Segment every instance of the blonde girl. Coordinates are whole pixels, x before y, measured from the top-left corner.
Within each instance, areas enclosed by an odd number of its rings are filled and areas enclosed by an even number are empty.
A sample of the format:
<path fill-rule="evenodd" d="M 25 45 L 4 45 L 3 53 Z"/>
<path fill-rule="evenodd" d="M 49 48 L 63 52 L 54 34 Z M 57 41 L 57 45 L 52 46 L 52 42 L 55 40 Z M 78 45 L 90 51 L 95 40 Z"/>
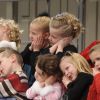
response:
<path fill-rule="evenodd" d="M 62 81 L 66 88 L 67 89 L 63 97 L 64 99 L 65 100 L 86 100 L 87 95 L 90 84 L 91 85 L 93 78 L 92 74 L 92 70 L 87 62 L 81 55 L 77 53 L 73 53 L 67 52 L 65 56 L 61 58 L 60 64 L 60 68 L 63 73 L 63 76 Z"/>
<path fill-rule="evenodd" d="M 8 19 L 0 18 L 0 41 L 2 41 L 2 43 L 0 43 L 0 47 L 4 46 L 3 47 L 5 46 L 6 48 L 7 45 L 12 47 L 13 48 L 17 50 L 18 49 L 19 49 L 21 42 L 20 36 L 22 32 L 22 30 L 20 30 L 19 26 L 14 20 Z"/>
<path fill-rule="evenodd" d="M 71 45 L 72 40 L 78 37 L 81 32 L 82 32 L 83 28 L 80 22 L 77 17 L 72 14 L 68 13 L 69 12 L 65 12 L 60 14 L 59 14 L 51 18 L 50 25 L 50 34 L 49 39 L 50 43 L 52 46 L 51 50 L 50 48 L 51 53 L 53 53 L 61 51 L 61 52 L 70 51 L 77 52 L 77 48 L 73 45 Z"/>

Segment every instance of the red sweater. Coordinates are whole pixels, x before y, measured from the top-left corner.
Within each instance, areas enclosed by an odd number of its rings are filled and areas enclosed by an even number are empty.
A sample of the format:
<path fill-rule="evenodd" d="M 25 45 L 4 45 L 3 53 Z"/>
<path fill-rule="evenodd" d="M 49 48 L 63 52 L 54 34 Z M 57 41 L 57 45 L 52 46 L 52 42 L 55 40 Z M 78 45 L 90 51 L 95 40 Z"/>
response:
<path fill-rule="evenodd" d="M 28 89 L 28 80 L 26 75 L 22 72 L 17 72 L 15 73 L 9 74 L 9 75 L 5 77 L 1 77 L 0 80 L 0 93 L 2 96 L 3 97 L 10 97 L 8 96 L 12 97 L 11 96 L 16 98 L 16 99 L 20 100 L 19 97 L 22 100 L 26 100 L 24 99 L 22 99 L 24 97 L 21 96 L 24 96 L 25 97 L 26 90 Z"/>
<path fill-rule="evenodd" d="M 100 100 L 100 73 L 96 75 L 95 74 L 93 82 L 89 89 L 87 100 Z"/>

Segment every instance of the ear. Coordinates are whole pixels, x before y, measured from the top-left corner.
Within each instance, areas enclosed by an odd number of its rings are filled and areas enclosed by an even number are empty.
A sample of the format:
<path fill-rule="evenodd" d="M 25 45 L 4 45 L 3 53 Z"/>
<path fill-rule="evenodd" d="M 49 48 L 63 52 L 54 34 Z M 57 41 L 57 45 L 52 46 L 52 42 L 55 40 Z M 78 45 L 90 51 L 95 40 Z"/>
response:
<path fill-rule="evenodd" d="M 14 54 L 13 53 L 10 57 L 10 59 L 12 63 L 16 62 L 16 55 Z"/>

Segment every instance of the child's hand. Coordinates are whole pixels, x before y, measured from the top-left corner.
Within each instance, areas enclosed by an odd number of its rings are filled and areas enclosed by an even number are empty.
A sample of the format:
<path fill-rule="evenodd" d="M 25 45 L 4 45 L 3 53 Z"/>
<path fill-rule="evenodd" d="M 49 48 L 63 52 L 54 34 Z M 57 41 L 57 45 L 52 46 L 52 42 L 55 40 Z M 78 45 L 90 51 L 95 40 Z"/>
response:
<path fill-rule="evenodd" d="M 50 50 L 49 48 L 51 54 L 54 54 L 56 51 L 58 47 L 58 44 L 53 45 L 51 48 L 50 46 Z"/>
<path fill-rule="evenodd" d="M 71 44 L 69 43 L 73 40 L 72 39 L 71 37 L 67 37 L 62 39 L 58 42 L 58 47 L 56 51 L 56 53 L 61 52 L 63 52 L 64 47 L 65 47 L 69 44 Z"/>
<path fill-rule="evenodd" d="M 38 35 L 32 42 L 31 47 L 33 51 L 40 51 L 40 49 L 44 47 L 45 43 L 45 42 L 42 35 Z"/>
<path fill-rule="evenodd" d="M 51 85 L 55 83 L 56 79 L 56 77 L 52 76 L 51 76 L 45 81 L 45 85 Z"/>
<path fill-rule="evenodd" d="M 94 76 L 99 73 L 100 73 L 100 68 L 99 67 L 95 67 L 91 69 L 93 69 L 93 76 Z"/>
<path fill-rule="evenodd" d="M 63 76 L 62 81 L 65 87 L 67 88 L 68 84 L 72 81 L 69 79 L 67 78 L 69 77 Z"/>

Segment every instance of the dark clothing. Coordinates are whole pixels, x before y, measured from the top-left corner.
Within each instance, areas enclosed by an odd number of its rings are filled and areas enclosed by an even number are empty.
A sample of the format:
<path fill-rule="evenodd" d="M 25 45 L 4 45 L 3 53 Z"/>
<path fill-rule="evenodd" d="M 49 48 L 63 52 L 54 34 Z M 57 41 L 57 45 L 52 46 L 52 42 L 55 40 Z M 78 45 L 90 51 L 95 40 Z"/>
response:
<path fill-rule="evenodd" d="M 40 51 L 36 51 L 34 52 L 29 50 L 29 46 L 32 44 L 28 44 L 24 50 L 21 54 L 23 58 L 24 64 L 30 65 L 31 66 L 33 71 L 33 75 L 34 75 L 35 69 L 36 57 L 37 59 L 38 55 L 43 54 L 41 55 L 45 54 L 50 53 L 49 50 L 50 46 L 49 46 L 46 48 L 41 49 Z M 72 45 L 69 45 L 64 48 L 64 52 L 62 53 L 65 53 L 67 51 L 77 52 L 77 48 L 76 47 Z"/>
<path fill-rule="evenodd" d="M 78 76 L 75 81 L 72 82 L 68 84 L 68 88 L 65 93 L 63 97 L 63 100 L 88 100 L 85 98 L 87 98 L 89 87 L 92 83 L 93 79 L 93 76 L 89 74 L 81 72 L 81 73 L 78 74 Z"/>
<path fill-rule="evenodd" d="M 35 68 L 36 58 L 39 57 L 37 56 L 41 54 L 45 54 L 49 53 L 49 46 L 46 48 L 41 49 L 40 51 L 36 51 L 34 52 L 29 50 L 29 48 L 31 44 L 28 44 L 24 50 L 21 54 L 23 58 L 24 64 L 26 64 L 32 67 L 32 72 L 33 76 L 35 72 Z"/>
<path fill-rule="evenodd" d="M 29 43 L 21 54 L 23 58 L 24 64 L 25 64 L 23 68 L 23 69 L 26 73 L 27 77 L 28 75 L 29 81 L 29 86 L 31 86 L 31 85 L 34 81 L 35 79 L 32 79 L 32 76 L 34 78 L 35 68 L 36 62 L 36 58 L 40 55 L 42 55 L 50 53 L 49 48 L 51 47 L 49 46 L 46 48 L 41 49 L 40 51 L 36 51 L 34 52 L 29 50 L 29 48 L 31 44 Z M 76 46 L 75 48 L 73 45 L 68 45 L 68 46 L 64 48 L 64 52 L 62 53 L 61 51 L 60 54 L 62 57 L 63 53 L 65 53 L 67 51 L 77 52 Z M 27 66 L 31 67 L 32 68 L 27 68 Z"/>
<path fill-rule="evenodd" d="M 77 53 L 78 52 L 77 48 L 73 45 L 70 44 L 63 49 L 63 53 L 66 53 L 66 51 L 69 51 Z"/>

